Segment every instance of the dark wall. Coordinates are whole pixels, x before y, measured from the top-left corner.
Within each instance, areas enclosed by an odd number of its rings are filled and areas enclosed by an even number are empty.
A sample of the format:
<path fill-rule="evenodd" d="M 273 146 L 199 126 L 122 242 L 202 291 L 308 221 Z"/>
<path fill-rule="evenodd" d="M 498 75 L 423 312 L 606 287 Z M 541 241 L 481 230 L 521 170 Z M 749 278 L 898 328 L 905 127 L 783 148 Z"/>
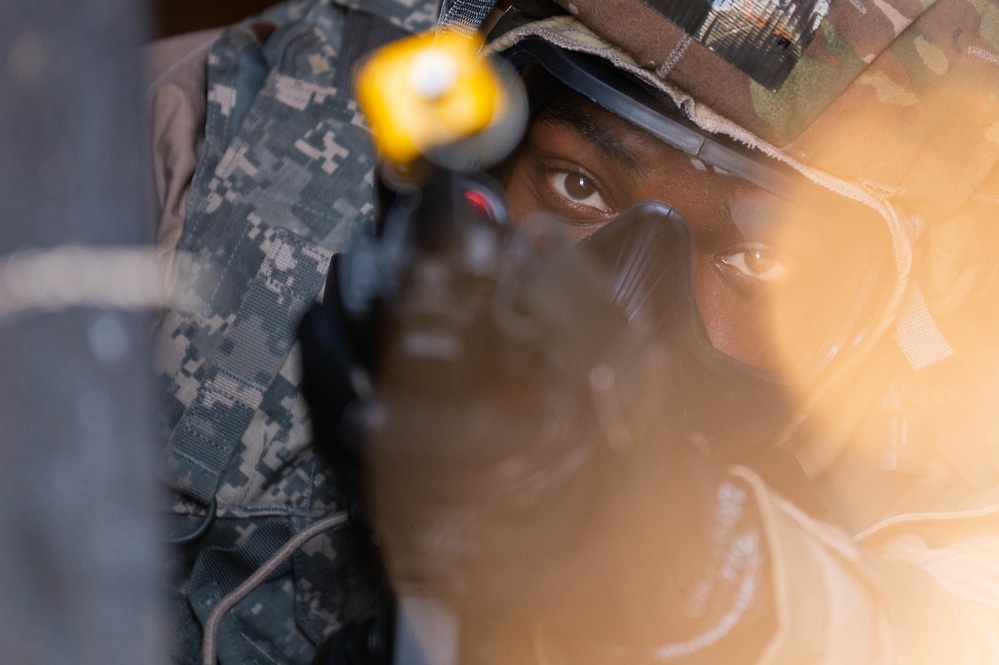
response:
<path fill-rule="evenodd" d="M 261 11 L 271 5 L 278 4 L 278 0 L 155 0 L 152 4 L 152 32 L 155 39 L 208 28 L 224 26 Z"/>

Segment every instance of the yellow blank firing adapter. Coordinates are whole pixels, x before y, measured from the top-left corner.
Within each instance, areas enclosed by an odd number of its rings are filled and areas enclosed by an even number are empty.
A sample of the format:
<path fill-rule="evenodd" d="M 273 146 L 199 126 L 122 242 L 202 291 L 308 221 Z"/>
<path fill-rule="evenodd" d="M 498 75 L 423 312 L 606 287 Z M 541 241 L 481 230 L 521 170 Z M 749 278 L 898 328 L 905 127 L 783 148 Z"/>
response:
<path fill-rule="evenodd" d="M 485 166 L 500 159 L 515 145 L 524 125 L 526 110 L 523 91 L 518 77 L 480 54 L 482 39 L 463 37 L 446 31 L 416 35 L 390 44 L 373 53 L 359 69 L 356 81 L 357 97 L 373 129 L 376 146 L 386 160 L 405 166 L 421 157 L 450 168 L 468 168 Z"/>

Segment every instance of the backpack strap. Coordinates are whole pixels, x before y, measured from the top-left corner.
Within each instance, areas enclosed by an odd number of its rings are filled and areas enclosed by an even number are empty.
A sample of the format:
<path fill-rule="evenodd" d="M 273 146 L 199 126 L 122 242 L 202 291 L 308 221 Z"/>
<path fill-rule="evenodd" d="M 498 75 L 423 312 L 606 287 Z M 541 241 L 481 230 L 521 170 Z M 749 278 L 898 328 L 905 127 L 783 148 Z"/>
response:
<path fill-rule="evenodd" d="M 206 504 L 211 502 L 232 455 L 263 400 L 265 392 L 277 375 L 294 342 L 297 323 L 310 303 L 314 301 L 324 282 L 332 252 L 322 250 L 279 228 L 268 243 L 267 253 L 258 273 L 221 342 L 217 353 L 208 361 L 197 395 L 182 415 L 170 438 L 166 460 L 169 482 L 173 488 Z"/>

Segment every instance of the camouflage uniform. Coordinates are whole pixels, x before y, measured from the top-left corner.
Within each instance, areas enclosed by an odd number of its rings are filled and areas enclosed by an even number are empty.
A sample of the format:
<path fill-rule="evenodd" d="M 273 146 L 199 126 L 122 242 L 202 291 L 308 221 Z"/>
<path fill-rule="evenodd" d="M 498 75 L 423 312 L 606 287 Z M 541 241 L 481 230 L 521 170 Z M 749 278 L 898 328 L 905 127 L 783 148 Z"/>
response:
<path fill-rule="evenodd" d="M 159 375 L 167 400 L 164 419 L 167 441 L 160 474 L 175 491 L 168 527 L 175 536 L 209 525 L 205 535 L 179 547 L 171 564 L 172 603 L 178 622 L 177 662 L 198 663 L 202 625 L 213 606 L 295 533 L 344 506 L 327 464 L 310 444 L 308 416 L 300 394 L 295 334 L 303 310 L 320 295 L 330 259 L 373 217 L 373 156 L 365 123 L 349 90 L 350 66 L 357 56 L 382 41 L 433 25 L 435 1 L 383 0 L 360 3 L 311 0 L 274 8 L 258 18 L 225 30 L 211 47 L 207 71 L 207 115 L 203 150 L 186 199 L 186 217 L 173 268 L 172 309 L 165 313 L 159 331 Z M 228 615 L 221 625 L 218 652 L 220 663 L 307 663 L 320 642 L 339 625 L 368 611 L 380 583 L 371 562 L 357 555 L 364 539 L 349 528 L 313 540 Z"/>

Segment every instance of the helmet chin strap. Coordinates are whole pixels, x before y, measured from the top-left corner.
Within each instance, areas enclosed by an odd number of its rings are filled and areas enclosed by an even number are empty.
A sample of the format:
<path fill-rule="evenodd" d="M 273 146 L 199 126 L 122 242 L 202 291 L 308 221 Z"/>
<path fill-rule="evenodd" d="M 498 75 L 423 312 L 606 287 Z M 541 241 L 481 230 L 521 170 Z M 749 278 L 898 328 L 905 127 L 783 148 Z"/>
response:
<path fill-rule="evenodd" d="M 445 0 L 442 6 L 440 17 L 438 21 L 438 31 L 449 30 L 466 37 L 473 35 L 480 27 L 488 14 L 496 3 L 496 0 L 453 0 L 449 2 Z"/>
<path fill-rule="evenodd" d="M 919 371 L 952 355 L 954 351 L 933 318 L 918 282 L 910 276 L 896 310 L 892 337 L 914 371 Z M 921 217 L 899 214 L 904 226 L 909 235 L 909 245 L 913 245 L 926 229 L 926 222 Z"/>
<path fill-rule="evenodd" d="M 913 370 L 917 371 L 936 363 L 952 355 L 954 351 L 933 319 L 921 290 L 916 282 L 912 279 L 905 294 L 898 313 L 893 338 Z"/>

